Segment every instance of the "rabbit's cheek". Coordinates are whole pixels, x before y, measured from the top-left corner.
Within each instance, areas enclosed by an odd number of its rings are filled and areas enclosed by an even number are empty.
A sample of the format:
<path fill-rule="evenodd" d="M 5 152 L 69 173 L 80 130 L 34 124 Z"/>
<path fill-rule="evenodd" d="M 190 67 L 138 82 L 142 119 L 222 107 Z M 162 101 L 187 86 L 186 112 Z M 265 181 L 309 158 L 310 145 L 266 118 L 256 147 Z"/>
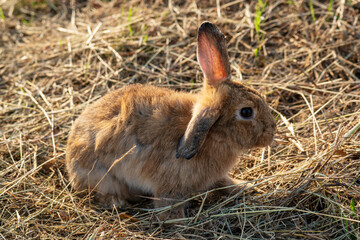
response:
<path fill-rule="evenodd" d="M 260 131 L 257 129 L 257 125 L 247 121 L 243 121 L 239 127 L 234 131 L 233 132 L 235 135 L 235 140 L 242 149 L 248 149 L 254 146 L 258 137 L 256 135 L 257 131 Z"/>
<path fill-rule="evenodd" d="M 259 140 L 261 140 L 262 135 L 264 130 L 264 125 L 259 121 L 253 121 L 253 127 L 252 125 L 253 133 L 252 132 L 253 139 L 252 146 L 250 147 L 257 146 L 258 146 Z"/>

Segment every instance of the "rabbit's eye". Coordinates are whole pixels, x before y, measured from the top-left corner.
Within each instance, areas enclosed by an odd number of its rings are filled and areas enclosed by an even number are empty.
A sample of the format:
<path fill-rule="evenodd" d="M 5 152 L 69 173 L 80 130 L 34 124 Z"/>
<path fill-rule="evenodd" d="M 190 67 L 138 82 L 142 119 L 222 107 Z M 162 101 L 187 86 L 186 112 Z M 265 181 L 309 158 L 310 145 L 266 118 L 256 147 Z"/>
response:
<path fill-rule="evenodd" d="M 246 119 L 250 119 L 253 115 L 253 111 L 251 107 L 244 107 L 246 108 L 242 108 L 240 111 L 241 118 L 242 117 Z"/>

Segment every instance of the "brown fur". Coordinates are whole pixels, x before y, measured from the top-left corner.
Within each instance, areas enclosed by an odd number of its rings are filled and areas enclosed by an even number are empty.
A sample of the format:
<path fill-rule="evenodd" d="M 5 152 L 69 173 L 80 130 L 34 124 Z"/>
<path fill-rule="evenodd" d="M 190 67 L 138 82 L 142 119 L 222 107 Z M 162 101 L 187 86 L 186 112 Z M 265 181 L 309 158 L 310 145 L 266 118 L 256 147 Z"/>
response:
<path fill-rule="evenodd" d="M 228 172 L 236 163 L 241 150 L 265 146 L 271 143 L 275 130 L 275 124 L 267 105 L 257 92 L 237 82 L 231 81 L 229 75 L 229 63 L 216 60 L 206 61 L 207 67 L 212 64 L 225 73 L 226 78 L 212 78 L 212 81 L 206 81 L 201 92 L 197 94 L 184 93 L 147 85 L 130 85 L 109 93 L 87 108 L 75 122 L 71 131 L 67 144 L 66 165 L 72 183 L 76 190 L 94 189 L 97 193 L 99 200 L 107 204 L 124 204 L 126 200 L 134 200 L 138 194 L 147 194 L 155 196 L 155 206 L 160 207 L 172 204 L 187 197 L 192 193 L 237 183 L 228 176 Z M 250 106 L 257 112 L 253 120 L 240 120 L 238 115 L 241 108 Z M 203 30 L 208 38 L 213 42 L 212 34 L 221 34 L 220 31 L 213 33 L 213 25 L 209 25 Z M 179 207 L 171 213 L 170 218 L 183 216 L 183 207 Z M 226 53 L 217 54 L 228 62 Z M 136 146 L 132 152 L 121 159 L 135 144 Z M 206 80 L 212 77 L 205 74 Z M 215 47 L 219 51 L 225 51 Z"/>

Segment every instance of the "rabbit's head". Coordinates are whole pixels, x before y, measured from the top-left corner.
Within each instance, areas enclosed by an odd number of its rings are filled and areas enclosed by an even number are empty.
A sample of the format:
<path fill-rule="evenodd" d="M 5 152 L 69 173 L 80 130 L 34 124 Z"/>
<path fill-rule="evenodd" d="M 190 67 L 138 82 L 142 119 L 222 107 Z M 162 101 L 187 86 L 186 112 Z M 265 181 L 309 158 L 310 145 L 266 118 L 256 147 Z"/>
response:
<path fill-rule="evenodd" d="M 230 79 L 230 65 L 227 52 L 225 37 L 216 26 L 209 22 L 204 22 L 200 27 L 198 31 L 198 40 L 197 57 L 205 78 L 203 90 L 200 92 L 198 100 L 194 106 L 191 120 L 188 125 L 185 133 L 179 143 L 177 150 L 177 157 L 181 156 L 187 159 L 191 158 L 198 152 L 205 140 L 210 130 L 216 134 L 215 140 L 218 142 L 226 141 L 236 149 L 249 149 L 253 147 L 261 147 L 269 145 L 272 141 L 276 128 L 275 122 L 269 108 L 264 100 L 258 92 Z"/>

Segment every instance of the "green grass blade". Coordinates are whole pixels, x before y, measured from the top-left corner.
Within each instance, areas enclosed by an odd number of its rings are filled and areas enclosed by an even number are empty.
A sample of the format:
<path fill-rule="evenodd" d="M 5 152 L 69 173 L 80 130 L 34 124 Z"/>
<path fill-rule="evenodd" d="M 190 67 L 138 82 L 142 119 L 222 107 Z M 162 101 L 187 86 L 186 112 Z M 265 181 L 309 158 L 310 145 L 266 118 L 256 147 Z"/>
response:
<path fill-rule="evenodd" d="M 332 15 L 332 10 L 333 0 L 330 0 L 329 2 L 328 9 L 328 13 Z"/>
<path fill-rule="evenodd" d="M 313 6 L 313 0 L 310 0 L 309 7 L 310 7 L 310 11 L 312 18 L 315 23 L 316 19 Z"/>
<path fill-rule="evenodd" d="M 1 20 L 5 19 L 5 17 L 2 9 L 0 6 L 0 19 L 3 19 Z"/>
<path fill-rule="evenodd" d="M 131 24 L 132 13 L 133 15 L 132 8 L 129 8 L 128 15 L 128 20 L 127 20 L 129 24 L 128 27 L 129 33 L 130 31 L 130 36 L 133 36 L 134 34 L 134 32 L 132 28 L 130 22 Z"/>

